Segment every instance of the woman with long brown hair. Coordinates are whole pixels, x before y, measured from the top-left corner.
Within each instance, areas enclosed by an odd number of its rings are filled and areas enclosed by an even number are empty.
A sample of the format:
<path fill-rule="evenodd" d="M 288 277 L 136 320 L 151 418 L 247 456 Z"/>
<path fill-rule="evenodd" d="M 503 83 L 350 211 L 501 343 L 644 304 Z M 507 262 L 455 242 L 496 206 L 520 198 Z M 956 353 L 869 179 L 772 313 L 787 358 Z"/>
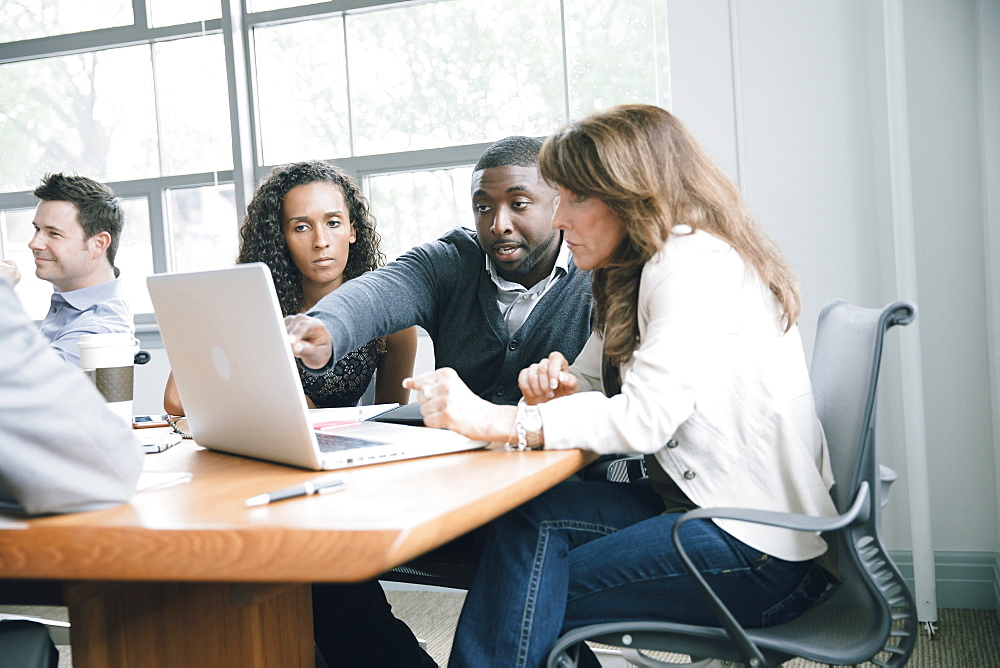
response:
<path fill-rule="evenodd" d="M 672 114 L 649 105 L 627 105 L 601 112 L 564 128 L 545 142 L 539 159 L 542 176 L 558 188 L 559 199 L 553 222 L 571 248 L 577 267 L 591 270 L 597 318 L 594 333 L 572 366 L 558 352 L 522 371 L 519 380 L 525 402 L 515 408 L 489 405 L 475 397 L 446 369 L 406 381 L 418 394 L 427 425 L 451 428 L 469 436 L 507 442 L 510 448 L 585 449 L 603 453 L 643 453 L 649 477 L 634 484 L 568 481 L 492 523 L 459 624 L 449 666 L 541 666 L 559 633 L 576 627 L 625 617 L 707 624 L 717 623 L 669 540 L 679 514 L 697 507 L 729 506 L 826 516 L 836 514 L 828 492 L 832 482 L 824 437 L 816 414 L 796 321 L 801 307 L 795 275 L 745 208 L 735 188 Z M 736 522 L 694 520 L 680 530 L 687 552 L 742 625 L 753 627 L 785 622 L 810 608 L 834 581 L 817 561 L 827 550 L 820 535 Z M 581 665 L 599 665 L 591 654 Z"/>

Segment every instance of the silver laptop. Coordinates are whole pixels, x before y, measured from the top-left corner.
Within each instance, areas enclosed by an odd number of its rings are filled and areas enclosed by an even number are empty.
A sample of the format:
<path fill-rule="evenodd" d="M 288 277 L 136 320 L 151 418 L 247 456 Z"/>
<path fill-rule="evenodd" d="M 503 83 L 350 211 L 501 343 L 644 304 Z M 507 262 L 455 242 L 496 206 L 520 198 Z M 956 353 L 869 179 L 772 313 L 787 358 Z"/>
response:
<path fill-rule="evenodd" d="M 254 263 L 216 271 L 153 275 L 146 279 L 160 331 L 193 436 L 199 445 L 212 449 L 311 469 L 326 470 L 475 449 L 487 445 L 447 430 L 365 421 L 328 426 L 321 432 L 313 427 L 269 270 L 264 264 Z"/>

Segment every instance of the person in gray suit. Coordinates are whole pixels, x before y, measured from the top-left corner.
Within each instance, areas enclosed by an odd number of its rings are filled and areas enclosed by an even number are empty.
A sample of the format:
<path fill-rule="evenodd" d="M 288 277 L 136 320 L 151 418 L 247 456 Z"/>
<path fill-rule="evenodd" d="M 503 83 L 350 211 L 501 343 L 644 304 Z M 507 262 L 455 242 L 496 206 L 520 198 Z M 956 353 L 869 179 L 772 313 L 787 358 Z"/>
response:
<path fill-rule="evenodd" d="M 135 490 L 144 455 L 129 426 L 109 410 L 99 392 L 81 372 L 60 359 L 19 304 L 9 281 L 0 277 L 0 513 L 26 515 L 78 512 L 104 508 L 127 502 Z M 0 622 L 0 657 L 10 665 L 56 667 L 59 655 L 42 625 L 18 620 Z"/>
<path fill-rule="evenodd" d="M 8 282 L 0 279 L 0 511 L 39 514 L 78 512 L 103 508 L 127 502 L 135 490 L 144 454 L 127 424 L 107 409 L 104 399 L 85 375 L 59 358 L 21 307 Z"/>

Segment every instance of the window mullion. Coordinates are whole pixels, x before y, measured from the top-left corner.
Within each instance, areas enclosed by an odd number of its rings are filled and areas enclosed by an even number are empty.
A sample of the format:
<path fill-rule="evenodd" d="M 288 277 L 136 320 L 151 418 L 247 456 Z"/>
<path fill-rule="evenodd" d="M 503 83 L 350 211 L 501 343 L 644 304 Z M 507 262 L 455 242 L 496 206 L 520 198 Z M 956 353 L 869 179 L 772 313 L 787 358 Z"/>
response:
<path fill-rule="evenodd" d="M 562 59 L 564 83 L 564 96 L 565 114 L 564 123 L 569 123 L 571 119 L 571 108 L 570 85 L 568 55 L 568 47 L 566 23 L 566 15 L 565 0 L 560 0 L 560 34 L 562 42 Z"/>
<path fill-rule="evenodd" d="M 352 156 L 356 155 L 355 147 L 352 94 L 351 88 L 350 67 L 350 52 L 348 44 L 347 17 L 345 13 L 341 18 L 343 33 L 345 77 L 345 90 L 348 114 L 348 131 L 350 154 Z"/>
<path fill-rule="evenodd" d="M 244 22 L 243 0 L 222 0 L 222 27 L 225 49 L 227 80 L 229 92 L 235 194 L 238 225 L 252 196 L 255 183 L 254 167 L 258 162 L 255 149 L 254 132 L 251 123 L 248 38 Z"/>
<path fill-rule="evenodd" d="M 149 11 L 145 0 L 132 0 L 133 21 L 133 25 L 138 29 L 144 30 L 148 29 L 150 23 L 149 18 Z"/>
<path fill-rule="evenodd" d="M 147 197 L 147 203 L 149 211 L 150 235 L 152 250 L 153 267 L 154 273 L 162 273 L 170 270 L 171 249 L 171 240 L 167 230 L 166 201 L 166 190 L 162 187 L 155 187 L 150 190 Z"/>

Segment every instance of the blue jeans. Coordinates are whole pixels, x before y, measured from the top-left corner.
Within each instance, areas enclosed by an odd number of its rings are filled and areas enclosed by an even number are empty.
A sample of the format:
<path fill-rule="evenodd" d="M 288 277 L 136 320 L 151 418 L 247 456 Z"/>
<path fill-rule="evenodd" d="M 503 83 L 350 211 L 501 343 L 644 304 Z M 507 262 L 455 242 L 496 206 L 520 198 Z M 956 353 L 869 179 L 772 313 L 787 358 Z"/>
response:
<path fill-rule="evenodd" d="M 671 541 L 671 530 L 679 514 L 663 514 L 663 501 L 645 482 L 621 483 L 567 481 L 495 521 L 489 528 L 478 567 L 458 624 L 448 668 L 544 666 L 548 653 L 561 633 L 585 625 L 625 619 L 660 620 L 717 626 L 717 622 L 682 563 Z M 812 561 L 790 562 L 771 557 L 740 542 L 706 519 L 683 524 L 681 535 L 688 555 L 741 624 L 751 628 L 790 620 L 810 608 L 825 593 L 828 581 L 824 571 Z M 591 653 L 582 665 L 598 665 Z"/>

